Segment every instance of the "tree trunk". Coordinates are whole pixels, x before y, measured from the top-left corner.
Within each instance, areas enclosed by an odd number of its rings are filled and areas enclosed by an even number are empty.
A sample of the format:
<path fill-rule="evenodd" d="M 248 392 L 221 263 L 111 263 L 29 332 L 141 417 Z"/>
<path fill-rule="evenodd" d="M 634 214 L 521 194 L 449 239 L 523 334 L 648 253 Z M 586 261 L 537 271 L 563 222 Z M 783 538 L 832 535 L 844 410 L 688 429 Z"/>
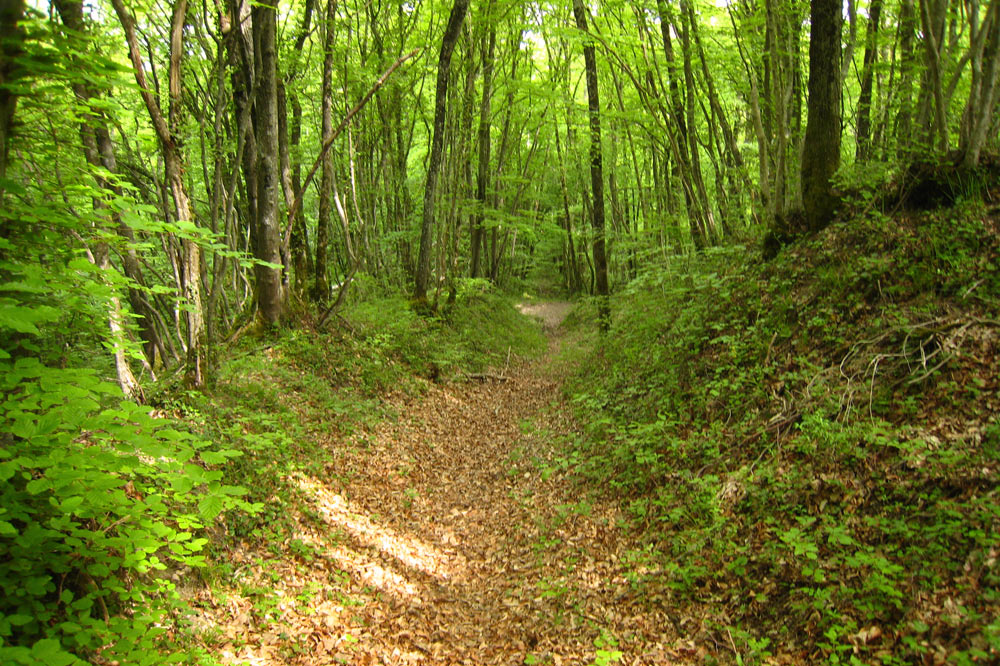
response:
<path fill-rule="evenodd" d="M 138 286 L 128 288 L 128 297 L 132 312 L 140 318 L 137 323 L 148 367 L 152 373 L 157 353 L 165 360 L 163 344 L 155 327 L 154 320 L 156 313 L 144 294 L 145 278 L 135 246 L 135 238 L 132 230 L 116 214 L 113 219 L 118 235 L 126 242 L 121 254 L 123 273 Z M 74 82 L 73 87 L 74 95 L 88 110 L 91 121 L 81 120 L 80 131 L 86 160 L 92 166 L 102 168 L 115 175 L 118 170 L 112 139 L 107 127 L 107 119 L 99 104 L 92 103 L 100 97 L 100 93 L 84 82 Z M 87 29 L 84 19 L 83 4 L 80 0 L 58 0 L 54 3 L 66 28 L 83 35 Z M 101 175 L 94 176 L 99 187 L 118 197 L 122 196 L 122 189 Z"/>
<path fill-rule="evenodd" d="M 473 220 L 471 234 L 471 263 L 470 274 L 472 278 L 480 277 L 481 251 L 483 243 L 483 222 L 487 199 L 487 190 L 489 175 L 491 128 L 491 100 L 496 38 L 496 28 L 491 24 L 487 38 L 488 42 L 482 56 L 483 86 L 478 133 L 478 157 L 476 195 L 478 207 Z M 493 6 L 491 1 L 490 6 L 491 11 Z"/>
<path fill-rule="evenodd" d="M 451 58 L 468 8 L 469 0 L 455 0 L 449 18 L 439 54 L 432 143 L 425 186 L 419 253 L 415 278 L 414 299 L 422 302 L 426 301 L 431 269 L 431 249 L 434 226 L 434 210 L 436 189 L 443 153 L 447 98 Z"/>
<path fill-rule="evenodd" d="M 896 144 L 899 158 L 906 160 L 914 153 L 915 142 L 912 135 L 913 113 L 913 89 L 916 67 L 916 59 L 914 51 L 914 41 L 916 29 L 916 17 L 913 0 L 901 0 L 899 24 L 900 62 L 900 72 L 899 93 L 900 105 L 896 121 Z"/>
<path fill-rule="evenodd" d="M 995 112 L 1000 94 L 1000 20 L 1000 0 L 992 0 L 988 8 L 982 24 L 976 32 L 973 20 L 972 53 L 972 83 L 962 120 L 961 145 L 964 167 L 978 166 L 980 154 L 985 143 L 988 131 L 996 118 Z"/>
<path fill-rule="evenodd" d="M 945 115 L 947 111 L 943 84 L 942 63 L 943 39 L 948 0 L 919 0 L 921 15 L 921 25 L 927 70 L 921 97 L 925 104 L 931 106 L 930 111 L 925 107 L 921 115 L 925 119 L 926 125 L 924 129 L 927 146 L 937 145 L 938 152 L 943 156 L 948 150 L 949 140 Z M 925 118 L 933 113 L 933 120 Z"/>
<path fill-rule="evenodd" d="M 278 120 L 276 26 L 277 6 L 256 4 L 251 9 L 253 31 L 257 88 L 254 105 L 254 120 L 257 150 L 257 206 L 255 259 L 272 265 L 255 264 L 258 313 L 266 325 L 276 325 L 281 318 L 284 305 L 284 292 L 281 275 L 279 204 L 280 182 Z"/>
<path fill-rule="evenodd" d="M 712 242 L 712 238 L 715 233 L 713 216 L 707 194 L 702 171 L 695 119 L 695 99 L 697 95 L 693 72 L 689 27 L 682 15 L 690 1 L 681 0 L 682 18 L 680 28 L 685 86 L 687 102 L 686 107 L 690 163 L 691 177 L 693 181 L 701 214 L 698 218 L 701 222 L 702 227 L 698 230 L 700 238 L 700 244 L 704 246 Z"/>
<path fill-rule="evenodd" d="M 311 295 L 314 301 L 321 301 L 329 295 L 329 287 L 327 279 L 327 255 L 331 217 L 331 195 L 334 177 L 332 151 L 327 151 L 323 157 L 320 187 L 313 282 Z M 334 23 L 336 16 L 336 0 L 328 0 L 327 7 L 324 43 L 323 77 L 321 90 L 322 140 L 324 146 L 332 139 L 334 129 L 333 124 L 333 98 L 332 85 L 333 63 Z"/>
<path fill-rule="evenodd" d="M 178 0 L 174 7 L 171 24 L 169 80 L 169 127 L 147 81 L 133 18 L 126 9 L 122 0 L 111 0 L 125 33 L 136 81 L 160 143 L 166 179 L 174 204 L 175 220 L 180 224 L 195 224 L 194 215 L 184 183 L 184 161 L 175 137 L 180 124 L 181 98 L 181 72 L 182 40 L 187 8 L 187 0 Z M 201 271 L 201 248 L 191 237 L 182 237 L 181 244 L 179 279 L 182 296 L 185 300 L 184 317 L 186 327 L 187 367 L 185 380 L 188 385 L 198 388 L 204 384 L 201 364 L 203 340 L 203 314 L 200 283 Z"/>
<path fill-rule="evenodd" d="M 707 228 L 694 174 L 687 111 L 680 91 L 679 80 L 681 75 L 676 64 L 672 47 L 671 31 L 673 27 L 670 12 L 665 0 L 656 0 L 663 48 L 667 63 L 669 78 L 667 84 L 669 91 L 671 107 L 671 114 L 663 113 L 665 122 L 677 130 L 669 135 L 670 145 L 675 155 L 675 165 L 678 171 L 685 198 L 692 240 L 696 248 L 703 248 L 707 243 Z M 674 29 L 680 32 L 679 27 Z"/>
<path fill-rule="evenodd" d="M 839 166 L 841 130 L 840 103 L 841 92 L 840 67 L 842 4 L 839 0 L 811 0 L 810 65 L 808 85 L 808 115 L 801 169 L 802 198 L 807 228 L 813 231 L 823 228 L 832 218 L 837 202 L 831 188 L 831 178 Z"/>
<path fill-rule="evenodd" d="M 301 161 L 297 154 L 301 137 L 302 107 L 294 87 L 299 73 L 299 59 L 310 31 L 312 16 L 316 0 L 306 0 L 302 20 L 295 38 L 292 62 L 283 82 L 279 82 L 279 135 L 283 180 L 287 182 L 287 188 L 291 197 L 286 197 L 286 205 L 291 206 L 293 201 L 301 197 Z M 294 290 L 301 295 L 307 287 L 311 266 L 303 207 L 298 206 L 293 219 L 289 247 L 291 256 L 287 257 L 294 274 Z M 286 116 L 284 109 L 290 107 L 290 117 Z"/>
<path fill-rule="evenodd" d="M 875 66 L 878 53 L 878 36 L 882 4 L 882 0 L 873 0 L 869 10 L 868 23 L 864 56 L 862 78 L 858 104 L 858 114 L 856 130 L 856 162 L 861 163 L 867 162 L 871 156 L 871 105 Z"/>
<path fill-rule="evenodd" d="M 599 317 L 602 330 L 607 330 L 610 326 L 610 313 L 609 290 L 607 275 L 607 262 L 605 254 L 605 222 L 603 174 L 599 95 L 595 48 L 591 39 L 586 40 L 584 46 L 584 55 L 588 96 L 588 109 L 591 138 L 590 151 L 590 168 L 592 195 L 592 225 L 594 230 L 593 249 L 593 260 L 595 275 L 595 289 L 598 300 Z M 573 0 L 573 9 L 577 28 L 586 34 L 588 30 L 587 11 L 583 4 L 583 0 Z"/>
<path fill-rule="evenodd" d="M 5 177 L 7 164 L 10 133 L 16 108 L 17 96 L 10 87 L 22 74 L 21 68 L 17 65 L 16 60 L 21 53 L 21 42 L 24 37 L 23 32 L 17 25 L 23 15 L 24 7 L 24 0 L 0 0 L 0 35 L 3 39 L 0 43 L 0 181 Z M 3 186 L 0 182 L 0 194 L 3 194 Z"/>

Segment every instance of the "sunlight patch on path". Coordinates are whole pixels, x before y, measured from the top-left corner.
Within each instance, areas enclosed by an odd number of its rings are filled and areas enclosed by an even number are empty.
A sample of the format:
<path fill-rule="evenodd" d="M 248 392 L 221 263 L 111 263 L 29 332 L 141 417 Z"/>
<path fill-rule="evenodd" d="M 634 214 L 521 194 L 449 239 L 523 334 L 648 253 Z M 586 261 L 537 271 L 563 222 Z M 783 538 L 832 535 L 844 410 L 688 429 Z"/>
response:
<path fill-rule="evenodd" d="M 533 304 L 519 303 L 515 306 L 522 314 L 540 319 L 546 329 L 551 331 L 557 328 L 563 321 L 573 307 L 573 304 L 568 302 L 551 302 L 547 301 Z"/>
<path fill-rule="evenodd" d="M 456 557 L 427 544 L 412 536 L 398 534 L 390 528 L 376 524 L 352 510 L 349 501 L 314 478 L 305 477 L 297 480 L 299 487 L 308 493 L 322 518 L 330 526 L 344 531 L 363 545 L 376 549 L 394 559 L 409 569 L 421 572 L 442 581 L 447 581 L 459 573 L 461 564 Z M 416 589 L 406 578 L 373 562 L 361 563 L 356 553 L 345 547 L 338 547 L 329 554 L 353 569 L 369 582 L 383 589 L 411 596 L 416 595 Z"/>

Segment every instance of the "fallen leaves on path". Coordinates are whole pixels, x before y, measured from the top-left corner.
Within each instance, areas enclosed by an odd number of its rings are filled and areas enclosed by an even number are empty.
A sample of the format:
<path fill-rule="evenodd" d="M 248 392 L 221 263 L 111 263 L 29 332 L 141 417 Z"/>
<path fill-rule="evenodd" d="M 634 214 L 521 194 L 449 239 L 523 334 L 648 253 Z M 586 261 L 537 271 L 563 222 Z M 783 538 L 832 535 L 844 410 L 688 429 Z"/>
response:
<path fill-rule="evenodd" d="M 561 472 L 559 442 L 576 428 L 550 363 L 557 341 L 546 358 L 508 368 L 504 380 L 429 386 L 423 396 L 398 400 L 396 422 L 385 422 L 349 441 L 334 442 L 336 462 L 322 474 L 294 479 L 308 501 L 298 521 L 300 532 L 277 556 L 263 544 L 248 545 L 233 554 L 234 578 L 230 594 L 206 601 L 197 624 L 215 630 L 214 649 L 225 663 L 276 664 L 602 664 L 680 664 L 700 656 L 697 647 L 675 636 L 681 619 L 669 617 L 664 599 L 637 593 L 627 579 L 633 546 L 617 526 L 620 518 L 614 506 L 589 497 Z M 552 331 L 566 311 L 561 309 L 553 323 L 545 319 Z"/>

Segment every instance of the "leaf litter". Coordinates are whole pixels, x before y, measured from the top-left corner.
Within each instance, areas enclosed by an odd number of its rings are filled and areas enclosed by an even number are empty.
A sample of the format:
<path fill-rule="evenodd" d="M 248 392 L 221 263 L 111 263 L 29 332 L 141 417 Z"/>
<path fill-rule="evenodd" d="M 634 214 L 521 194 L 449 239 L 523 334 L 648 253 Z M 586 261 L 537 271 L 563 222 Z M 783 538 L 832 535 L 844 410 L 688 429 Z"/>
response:
<path fill-rule="evenodd" d="M 512 363 L 501 376 L 445 385 L 429 384 L 422 395 L 393 397 L 396 417 L 348 439 L 326 443 L 337 453 L 322 474 L 293 479 L 307 500 L 296 518 L 297 537 L 276 550 L 265 543 L 245 544 L 230 553 L 234 574 L 226 590 L 199 590 L 201 605 L 193 623 L 202 630 L 210 649 L 223 663 L 260 665 L 533 664 L 678 664 L 702 658 L 705 651 L 677 633 L 697 634 L 697 621 L 672 616 L 665 595 L 638 593 L 629 579 L 637 546 L 619 525 L 622 517 L 612 501 L 591 497 L 559 466 L 560 443 L 577 429 L 561 391 L 562 372 L 554 361 L 561 341 L 557 326 L 569 308 L 564 304 L 540 304 L 521 309 L 541 319 L 550 335 L 549 353 L 536 361 Z"/>

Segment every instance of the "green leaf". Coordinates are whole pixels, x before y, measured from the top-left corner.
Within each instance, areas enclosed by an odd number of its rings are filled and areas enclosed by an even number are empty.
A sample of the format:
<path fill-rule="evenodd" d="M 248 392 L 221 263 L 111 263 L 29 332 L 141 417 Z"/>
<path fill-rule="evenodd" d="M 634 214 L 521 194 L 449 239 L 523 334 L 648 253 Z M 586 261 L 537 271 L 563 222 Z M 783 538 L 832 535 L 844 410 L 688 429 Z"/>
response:
<path fill-rule="evenodd" d="M 36 309 L 7 304 L 0 304 L 0 329 L 6 328 L 21 333 L 38 334 L 39 330 L 35 324 L 43 320 Z"/>
<path fill-rule="evenodd" d="M 212 494 L 204 496 L 199 502 L 198 507 L 199 515 L 206 520 L 211 520 L 220 514 L 224 507 L 223 499 L 217 495 Z"/>
<path fill-rule="evenodd" d="M 203 451 L 201 454 L 201 459 L 207 464 L 223 464 L 227 459 L 226 453 L 215 451 Z"/>
<path fill-rule="evenodd" d="M 175 475 L 170 479 L 171 486 L 176 493 L 181 494 L 186 494 L 190 492 L 194 485 L 194 480 L 185 475 Z"/>
<path fill-rule="evenodd" d="M 63 650 L 60 642 L 54 639 L 42 639 L 34 644 L 31 653 L 32 657 L 49 666 L 67 666 L 78 661 L 73 655 Z"/>
<path fill-rule="evenodd" d="M 98 269 L 93 263 L 86 259 L 81 257 L 77 257 L 68 262 L 67 267 L 74 270 L 78 270 L 88 272 L 94 272 Z"/>
<path fill-rule="evenodd" d="M 66 621 L 59 624 L 58 626 L 64 633 L 71 634 L 77 633 L 81 631 L 82 627 L 78 624 L 70 621 Z"/>
<path fill-rule="evenodd" d="M 83 502 L 84 498 L 81 496 L 73 496 L 63 500 L 60 504 L 60 510 L 65 513 L 73 513 Z"/>

